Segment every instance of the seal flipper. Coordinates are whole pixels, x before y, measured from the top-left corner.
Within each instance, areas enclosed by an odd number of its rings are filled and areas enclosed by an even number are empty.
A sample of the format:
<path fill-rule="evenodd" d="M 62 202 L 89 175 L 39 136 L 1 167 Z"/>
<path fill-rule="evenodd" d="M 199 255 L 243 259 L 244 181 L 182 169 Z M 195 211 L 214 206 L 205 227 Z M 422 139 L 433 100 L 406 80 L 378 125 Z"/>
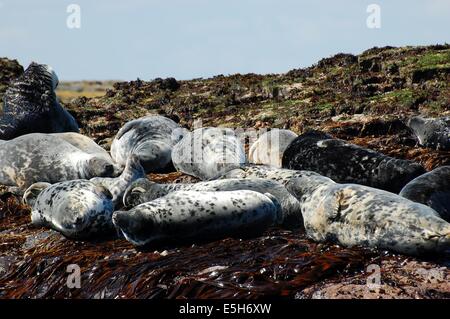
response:
<path fill-rule="evenodd" d="M 123 195 L 123 201 L 124 207 L 133 207 L 143 203 L 148 202 L 166 195 L 170 192 L 168 189 L 161 187 L 161 185 L 150 180 L 146 178 L 141 178 L 134 181 L 125 191 Z"/>
<path fill-rule="evenodd" d="M 127 161 L 126 166 L 122 173 L 119 177 L 113 178 L 107 178 L 97 177 L 89 180 L 95 184 L 100 185 L 104 187 L 109 190 L 113 197 L 113 201 L 116 206 L 124 201 L 123 200 L 124 194 L 129 186 L 136 180 L 145 177 L 145 173 L 143 167 L 141 166 L 139 158 L 135 155 L 130 155 Z"/>
<path fill-rule="evenodd" d="M 23 203 L 31 207 L 33 206 L 38 196 L 44 189 L 48 188 L 52 184 L 45 182 L 40 182 L 32 184 L 30 187 L 28 187 L 23 196 Z"/>

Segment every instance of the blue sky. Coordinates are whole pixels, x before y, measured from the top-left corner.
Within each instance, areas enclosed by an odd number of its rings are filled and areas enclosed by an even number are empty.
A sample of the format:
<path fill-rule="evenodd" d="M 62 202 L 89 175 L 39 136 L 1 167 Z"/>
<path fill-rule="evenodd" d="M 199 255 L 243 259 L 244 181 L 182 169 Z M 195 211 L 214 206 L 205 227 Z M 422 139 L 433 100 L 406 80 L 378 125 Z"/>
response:
<path fill-rule="evenodd" d="M 320 59 L 340 52 L 357 53 L 374 46 L 385 46 L 421 45 L 450 42 L 450 0 L 307 0 L 129 0 L 125 1 L 113 0 L 40 0 L 0 0 L 0 55 L 18 59 L 25 67 L 33 60 L 52 65 L 62 80 L 103 79 L 133 80 L 138 77 L 145 80 L 171 76 L 181 79 L 208 77 L 219 74 L 248 73 L 282 73 L 294 68 L 309 66 Z M 66 27 L 67 6 L 73 3 L 81 6 L 81 29 L 70 29 Z M 366 24 L 368 4 L 379 4 L 381 11 L 381 29 L 369 29 Z"/>

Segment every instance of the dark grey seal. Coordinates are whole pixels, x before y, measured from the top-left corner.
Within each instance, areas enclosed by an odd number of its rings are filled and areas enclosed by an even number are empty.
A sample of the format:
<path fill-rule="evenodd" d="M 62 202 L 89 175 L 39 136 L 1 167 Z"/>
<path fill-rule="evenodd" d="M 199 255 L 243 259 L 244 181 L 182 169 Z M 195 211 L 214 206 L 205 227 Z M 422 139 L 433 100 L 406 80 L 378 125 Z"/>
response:
<path fill-rule="evenodd" d="M 51 67 L 32 62 L 22 75 L 17 78 L 6 91 L 3 100 L 3 108 L 0 114 L 0 139 L 8 140 L 26 134 L 36 132 L 46 133 L 61 132 L 78 132 L 79 128 L 73 116 L 64 109 L 58 102 L 54 91 L 58 83 L 58 79 Z"/>
<path fill-rule="evenodd" d="M 348 143 L 342 140 L 336 139 L 325 133 L 316 131 L 310 131 L 300 136 L 290 144 L 284 153 L 283 158 L 283 167 L 291 169 L 313 171 L 330 178 L 336 182 L 343 183 L 356 183 L 397 193 L 410 181 L 416 177 L 426 172 L 424 168 L 419 164 L 411 161 L 398 159 L 390 157 L 372 150 Z"/>
<path fill-rule="evenodd" d="M 444 166 L 435 169 L 414 179 L 410 182 L 401 190 L 400 195 L 408 199 L 428 206 L 434 209 L 442 218 L 448 222 L 450 222 L 450 166 Z"/>

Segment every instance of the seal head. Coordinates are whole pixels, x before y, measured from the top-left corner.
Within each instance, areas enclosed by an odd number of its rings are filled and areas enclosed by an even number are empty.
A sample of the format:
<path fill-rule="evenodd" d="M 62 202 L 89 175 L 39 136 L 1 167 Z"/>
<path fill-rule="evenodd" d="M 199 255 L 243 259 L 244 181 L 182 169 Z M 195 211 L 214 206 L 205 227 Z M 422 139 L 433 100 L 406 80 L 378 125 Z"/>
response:
<path fill-rule="evenodd" d="M 409 119 L 406 124 L 411 130 L 416 137 L 420 145 L 430 148 L 440 150 L 450 150 L 450 117 L 434 118 L 424 118 L 420 116 L 416 116 Z"/>

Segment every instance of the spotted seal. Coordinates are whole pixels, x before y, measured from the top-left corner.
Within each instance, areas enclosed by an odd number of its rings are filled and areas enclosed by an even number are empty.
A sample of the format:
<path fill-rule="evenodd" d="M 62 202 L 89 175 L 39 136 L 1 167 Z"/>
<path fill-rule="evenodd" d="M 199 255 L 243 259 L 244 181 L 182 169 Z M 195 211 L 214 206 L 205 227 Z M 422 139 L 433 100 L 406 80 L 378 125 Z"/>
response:
<path fill-rule="evenodd" d="M 209 192 L 247 190 L 255 191 L 263 194 L 268 193 L 274 196 L 279 203 L 282 209 L 282 218 L 279 222 L 283 225 L 290 228 L 303 227 L 303 222 L 300 210 L 300 206 L 298 200 L 288 192 L 283 185 L 275 181 L 264 179 L 228 179 L 194 183 L 160 184 L 151 181 L 145 178 L 137 180 L 130 185 L 123 196 L 124 205 L 128 207 L 134 207 L 138 205 L 164 196 L 175 191 L 205 191 Z"/>
<path fill-rule="evenodd" d="M 144 246 L 161 241 L 199 241 L 218 239 L 230 236 L 247 236 L 260 233 L 276 222 L 282 210 L 276 200 L 270 194 L 266 195 L 253 191 L 243 190 L 244 191 L 214 192 L 176 191 L 150 202 L 142 204 L 128 211 L 116 211 L 113 215 L 113 222 L 117 229 L 132 243 L 137 246 Z"/>
<path fill-rule="evenodd" d="M 440 150 L 450 150 L 450 117 L 434 118 L 425 118 L 420 116 L 416 116 L 407 120 L 406 124 L 411 130 L 417 138 L 420 145 L 429 148 Z"/>
<path fill-rule="evenodd" d="M 389 249 L 396 252 L 416 255 L 424 253 L 442 252 L 450 249 L 450 224 L 445 221 L 431 208 L 411 201 L 393 193 L 357 184 L 338 184 L 326 177 L 320 176 L 310 176 L 291 180 L 287 185 L 287 189 L 299 199 L 307 235 L 314 240 L 319 242 L 332 241 L 348 247 L 358 245 L 383 249 Z"/>
<path fill-rule="evenodd" d="M 74 180 L 57 183 L 52 185 L 48 183 L 37 183 L 32 185 L 26 190 L 23 198 L 25 203 L 32 206 L 31 219 L 32 225 L 51 228 L 61 233 L 67 238 L 80 240 L 95 239 L 107 236 L 114 234 L 114 229 L 111 218 L 114 210 L 114 206 L 112 200 L 112 196 L 106 188 L 86 180 Z"/>
<path fill-rule="evenodd" d="M 62 181 L 78 179 L 89 179 L 95 177 L 104 177 L 113 176 L 115 172 L 114 166 L 108 161 L 101 157 L 84 152 L 59 137 L 41 133 L 31 133 L 2 143 L 0 149 L 0 184 L 8 186 L 18 186 L 24 189 L 37 182 L 43 182 L 56 183 Z"/>
<path fill-rule="evenodd" d="M 173 146 L 183 137 L 185 130 L 172 120 L 163 116 L 155 115 L 149 115 L 126 123 L 119 131 L 115 137 L 111 145 L 111 156 L 120 165 L 125 166 L 129 156 L 133 154 L 138 156 L 146 173 L 163 171 L 171 165 L 171 155 Z"/>
<path fill-rule="evenodd" d="M 128 159 L 125 168 L 120 176 L 115 178 L 105 177 L 96 177 L 89 180 L 96 184 L 100 184 L 109 190 L 113 197 L 113 202 L 116 209 L 123 201 L 123 196 L 128 186 L 133 182 L 137 180 L 146 176 L 143 168 L 137 155 L 132 154 Z"/>
<path fill-rule="evenodd" d="M 186 174 L 194 176 L 204 180 L 215 178 L 234 168 L 237 168 L 246 163 L 246 158 L 244 148 L 232 129 L 220 128 L 206 127 L 208 128 L 200 128 L 186 134 L 182 140 L 174 146 L 172 153 L 172 160 L 176 169 Z"/>
<path fill-rule="evenodd" d="M 408 199 L 428 206 L 434 209 L 442 218 L 448 222 L 450 222 L 450 166 L 443 166 L 435 169 L 414 179 L 405 186 L 401 191 L 399 195 Z"/>
<path fill-rule="evenodd" d="M 262 164 L 269 165 L 280 168 L 282 167 L 282 157 L 284 152 L 291 142 L 296 139 L 298 135 L 290 130 L 282 129 L 273 129 L 267 132 L 266 132 L 259 137 L 251 146 L 249 152 L 249 162 L 256 164 Z"/>
<path fill-rule="evenodd" d="M 397 193 L 412 179 L 424 173 L 425 169 L 419 164 L 406 160 L 396 159 L 374 151 L 337 139 L 332 138 L 330 135 L 317 131 L 310 131 L 300 136 L 290 144 L 284 153 L 283 158 L 283 168 L 302 170 L 311 170 L 328 177 L 336 182 L 343 183 L 356 183 Z"/>
<path fill-rule="evenodd" d="M 240 167 L 241 168 L 234 169 L 226 173 L 219 177 L 219 179 L 228 179 L 232 178 L 247 179 L 267 179 L 275 181 L 280 183 L 284 185 L 288 182 L 293 178 L 305 176 L 320 175 L 314 172 L 310 171 L 295 170 L 273 167 L 275 166 L 261 165 L 247 164 Z"/>
<path fill-rule="evenodd" d="M 56 74 L 50 66 L 39 64 L 32 62 L 24 73 L 11 83 L 3 98 L 3 108 L 0 117 L 0 139 L 8 140 L 26 134 L 36 132 L 46 133 L 59 132 L 78 132 L 79 128 L 73 116 L 58 103 L 55 93 L 55 89 L 59 83 Z"/>

